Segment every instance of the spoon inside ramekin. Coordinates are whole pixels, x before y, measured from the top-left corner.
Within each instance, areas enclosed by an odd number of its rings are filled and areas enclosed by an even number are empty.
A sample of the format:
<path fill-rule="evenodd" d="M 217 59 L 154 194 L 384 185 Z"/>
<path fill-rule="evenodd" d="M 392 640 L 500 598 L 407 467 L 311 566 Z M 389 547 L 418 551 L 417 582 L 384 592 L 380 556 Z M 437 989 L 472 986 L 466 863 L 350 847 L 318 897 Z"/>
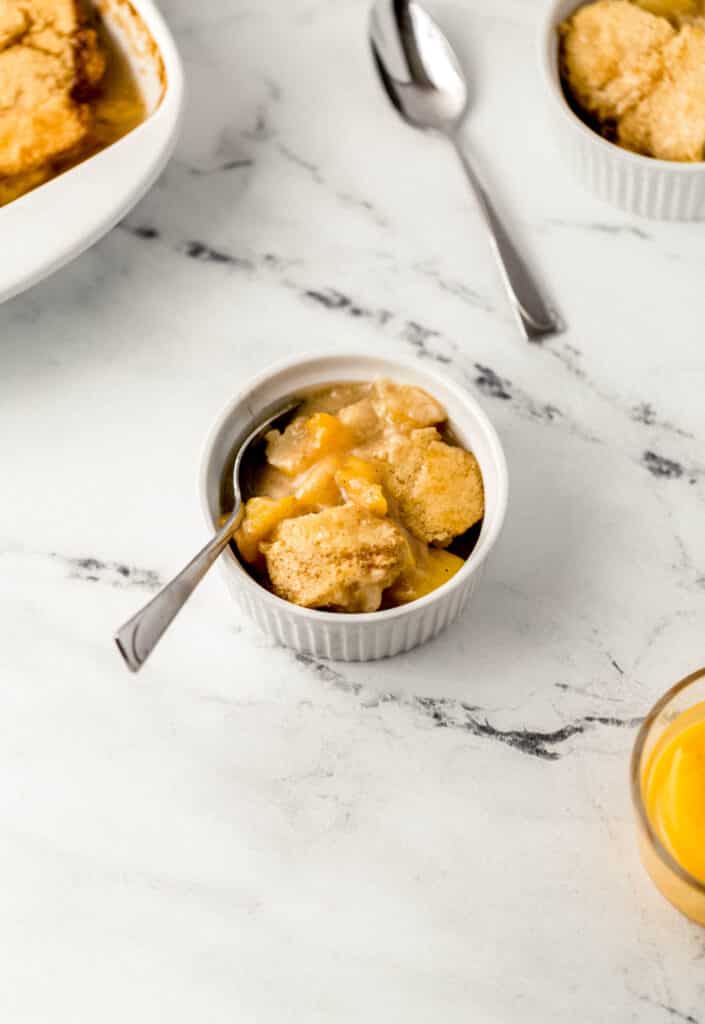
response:
<path fill-rule="evenodd" d="M 172 621 L 210 568 L 227 546 L 241 521 L 252 473 L 252 461 L 256 457 L 258 448 L 268 431 L 285 426 L 301 403 L 301 399 L 289 399 L 285 404 L 281 404 L 254 428 L 241 445 L 234 461 L 232 477 L 233 489 L 233 506 L 229 517 L 209 542 L 152 600 L 120 627 L 113 638 L 128 667 L 133 673 L 139 670 L 151 653 Z"/>

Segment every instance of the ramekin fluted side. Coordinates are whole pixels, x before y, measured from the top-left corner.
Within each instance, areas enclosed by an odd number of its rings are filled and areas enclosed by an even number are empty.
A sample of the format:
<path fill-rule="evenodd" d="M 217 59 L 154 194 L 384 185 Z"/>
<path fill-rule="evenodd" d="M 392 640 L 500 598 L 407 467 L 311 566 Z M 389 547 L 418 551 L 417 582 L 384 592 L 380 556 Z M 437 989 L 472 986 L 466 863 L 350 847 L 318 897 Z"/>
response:
<path fill-rule="evenodd" d="M 292 605 L 279 607 L 270 602 L 265 595 L 240 587 L 229 572 L 225 573 L 226 584 L 236 602 L 264 633 L 274 638 L 279 644 L 311 657 L 346 662 L 379 660 L 406 652 L 434 638 L 457 619 L 470 602 L 482 574 L 484 565 L 460 587 L 445 594 L 434 604 L 417 607 L 407 606 L 403 615 L 391 620 L 385 618 L 375 622 L 373 616 L 362 623 L 339 615 L 327 616 L 321 613 L 314 621 Z"/>
<path fill-rule="evenodd" d="M 586 134 L 572 125 L 566 125 L 561 117 L 553 116 L 554 136 L 565 164 L 577 180 L 600 199 L 613 205 L 627 213 L 651 219 L 688 221 L 704 219 L 705 215 L 705 168 L 696 168 L 692 165 L 665 164 L 646 157 L 638 157 L 606 142 L 597 135 Z"/>

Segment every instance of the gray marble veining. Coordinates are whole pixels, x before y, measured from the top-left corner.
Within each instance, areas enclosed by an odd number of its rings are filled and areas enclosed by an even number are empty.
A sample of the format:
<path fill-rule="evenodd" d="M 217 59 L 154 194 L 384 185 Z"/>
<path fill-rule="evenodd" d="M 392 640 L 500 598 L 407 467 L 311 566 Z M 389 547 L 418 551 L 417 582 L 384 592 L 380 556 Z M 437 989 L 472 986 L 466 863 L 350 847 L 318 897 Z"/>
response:
<path fill-rule="evenodd" d="M 478 70 L 470 134 L 552 286 L 571 331 L 538 346 L 520 343 L 462 180 L 434 141 L 412 132 L 391 115 L 370 67 L 363 0 L 164 1 L 184 58 L 190 93 L 182 140 L 163 177 L 123 224 L 72 265 L 0 309 L 0 443 L 6 486 L 0 507 L 1 857 L 4 870 L 0 1015 L 13 1024 L 146 1021 L 468 1021 L 705 1023 L 705 935 L 665 904 L 646 879 L 636 854 L 627 783 L 628 756 L 637 723 L 664 688 L 703 662 L 702 623 L 705 606 L 705 363 L 702 356 L 702 239 L 696 226 L 633 222 L 584 194 L 565 176 L 546 133 L 533 47 L 539 0 L 435 3 L 437 16 Z M 129 679 L 112 647 L 112 632 L 205 538 L 195 483 L 201 442 L 214 416 L 248 376 L 285 354 L 369 344 L 436 364 L 476 395 L 496 424 L 507 450 L 512 491 L 506 528 L 472 613 L 432 645 L 385 663 L 339 666 L 297 657 L 265 637 L 230 604 L 219 579 L 207 580 L 139 680 Z"/>

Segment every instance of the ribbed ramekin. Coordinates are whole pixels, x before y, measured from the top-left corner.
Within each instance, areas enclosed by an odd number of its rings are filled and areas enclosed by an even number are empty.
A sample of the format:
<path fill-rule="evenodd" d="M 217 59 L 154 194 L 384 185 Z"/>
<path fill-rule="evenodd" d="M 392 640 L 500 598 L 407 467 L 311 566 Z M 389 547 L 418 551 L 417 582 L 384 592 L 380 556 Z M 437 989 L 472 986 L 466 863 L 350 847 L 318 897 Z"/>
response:
<path fill-rule="evenodd" d="M 655 159 L 625 150 L 601 137 L 579 118 L 567 102 L 561 84 L 559 71 L 557 26 L 582 4 L 572 0 L 550 0 L 541 23 L 539 35 L 539 57 L 545 89 L 548 95 L 548 111 L 554 138 L 565 162 L 576 178 L 599 198 L 629 213 L 654 219 L 687 221 L 703 219 L 705 215 L 705 163 L 680 163 Z"/>
<path fill-rule="evenodd" d="M 396 655 L 432 639 L 459 616 L 476 590 L 486 559 L 500 534 L 507 503 L 507 475 L 505 457 L 494 427 L 472 397 L 453 381 L 414 362 L 378 357 L 370 353 L 304 357 L 278 364 L 258 376 L 221 414 L 207 439 L 202 462 L 200 486 L 203 507 L 208 526 L 214 530 L 220 515 L 221 480 L 230 453 L 247 434 L 261 410 L 308 387 L 344 380 L 371 380 L 382 377 L 425 388 L 445 406 L 453 431 L 460 443 L 474 451 L 482 472 L 485 491 L 485 514 L 478 542 L 463 568 L 445 585 L 425 597 L 402 607 L 366 614 L 344 614 L 301 608 L 274 595 L 254 581 L 230 549 L 221 556 L 220 565 L 232 597 L 253 620 L 279 643 L 310 656 L 345 661 L 368 661 Z"/>

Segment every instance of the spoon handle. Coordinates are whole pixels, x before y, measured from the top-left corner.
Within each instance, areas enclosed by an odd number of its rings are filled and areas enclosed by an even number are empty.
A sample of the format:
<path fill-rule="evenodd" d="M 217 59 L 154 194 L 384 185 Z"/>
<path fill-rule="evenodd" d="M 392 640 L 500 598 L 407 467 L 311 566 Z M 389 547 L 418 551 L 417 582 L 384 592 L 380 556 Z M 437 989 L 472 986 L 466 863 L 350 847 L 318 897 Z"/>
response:
<path fill-rule="evenodd" d="M 215 561 L 227 546 L 240 520 L 242 507 L 239 503 L 230 518 L 206 545 L 178 575 L 163 587 L 155 597 L 123 625 L 116 633 L 114 639 L 129 669 L 134 672 L 138 671 L 154 649 L 168 627 Z"/>
<path fill-rule="evenodd" d="M 544 297 L 531 271 L 519 253 L 493 205 L 476 171 L 456 136 L 452 135 L 451 141 L 473 189 L 487 224 L 495 253 L 510 300 L 525 338 L 530 341 L 539 341 L 545 337 L 561 332 L 565 328 L 561 318 Z"/>

